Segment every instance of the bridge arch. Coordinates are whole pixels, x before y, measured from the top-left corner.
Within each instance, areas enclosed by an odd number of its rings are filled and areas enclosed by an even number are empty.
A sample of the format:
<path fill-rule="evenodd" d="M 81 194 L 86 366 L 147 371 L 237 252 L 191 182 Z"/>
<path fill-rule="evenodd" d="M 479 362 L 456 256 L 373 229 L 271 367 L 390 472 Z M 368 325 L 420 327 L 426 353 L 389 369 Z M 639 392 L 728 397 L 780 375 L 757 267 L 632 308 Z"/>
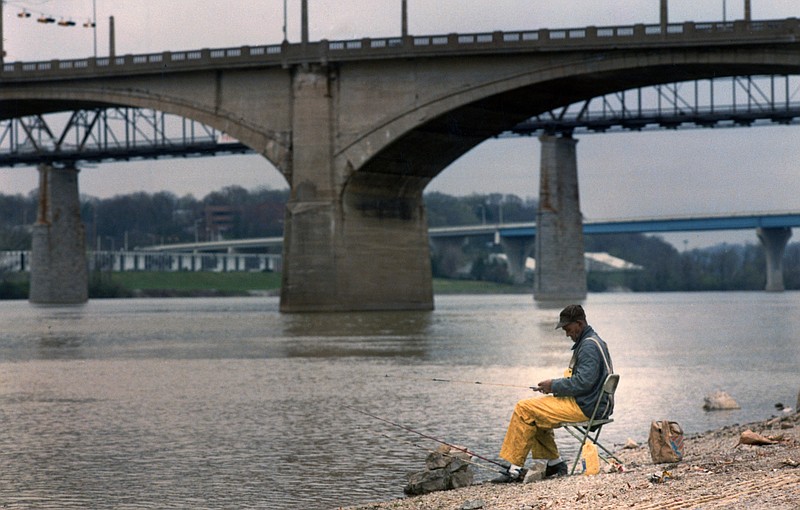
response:
<path fill-rule="evenodd" d="M 475 84 L 462 90 L 432 98 L 386 122 L 379 123 L 337 154 L 337 159 L 352 170 L 349 185 L 358 187 L 361 180 L 386 179 L 388 174 L 402 176 L 400 188 L 407 194 L 409 184 L 423 188 L 451 163 L 482 142 L 512 128 L 522 121 L 547 111 L 611 93 L 642 87 L 686 81 L 735 76 L 770 74 L 800 75 L 800 54 L 785 49 L 757 48 L 732 52 L 707 49 L 616 52 L 603 55 L 589 54 L 567 57 L 529 68 L 524 71 Z M 438 147 L 431 142 L 431 133 L 443 134 L 437 139 Z M 422 112 L 429 121 L 418 122 Z"/>
<path fill-rule="evenodd" d="M 16 89 L 4 94 L 0 104 L 0 111 L 6 112 L 3 118 L 8 118 L 26 115 L 57 113 L 84 109 L 118 107 L 146 108 L 176 115 L 199 122 L 223 132 L 238 140 L 268 160 L 289 182 L 291 178 L 291 135 L 286 132 L 266 130 L 249 122 L 236 112 L 210 108 L 206 105 L 177 97 L 159 94 L 146 90 L 127 90 L 60 87 L 40 89 Z"/>

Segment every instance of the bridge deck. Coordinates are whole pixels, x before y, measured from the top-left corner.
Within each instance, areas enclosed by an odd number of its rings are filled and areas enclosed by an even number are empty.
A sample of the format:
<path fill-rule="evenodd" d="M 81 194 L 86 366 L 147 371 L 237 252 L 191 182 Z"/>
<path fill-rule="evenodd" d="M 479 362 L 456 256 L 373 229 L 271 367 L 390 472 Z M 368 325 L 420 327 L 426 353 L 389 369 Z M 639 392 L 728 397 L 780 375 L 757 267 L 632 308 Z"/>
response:
<path fill-rule="evenodd" d="M 738 230 L 746 230 L 760 228 L 790 228 L 800 226 L 800 213 L 785 212 L 783 213 L 752 213 L 737 215 L 700 216 L 673 218 L 650 218 L 614 220 L 589 220 L 584 222 L 583 230 L 585 234 L 651 233 L 664 232 Z M 455 227 L 431 228 L 429 232 L 431 237 L 446 237 L 480 235 L 494 235 L 497 231 L 501 237 L 521 237 L 534 236 L 536 232 L 536 222 L 525 223 Z"/>
<path fill-rule="evenodd" d="M 800 226 L 800 213 L 787 212 L 716 216 L 703 216 L 676 218 L 649 218 L 625 220 L 589 220 L 584 223 L 584 234 L 648 233 L 691 231 L 746 230 L 760 228 L 788 228 Z M 498 233 L 502 237 L 531 237 L 536 235 L 536 222 L 491 224 L 450 227 L 437 227 L 428 229 L 430 238 L 481 236 L 493 236 Z M 204 251 L 264 248 L 276 248 L 282 246 L 283 238 L 278 237 L 233 240 L 163 245 L 141 248 L 146 251 L 167 251 L 171 252 L 190 251 Z"/>

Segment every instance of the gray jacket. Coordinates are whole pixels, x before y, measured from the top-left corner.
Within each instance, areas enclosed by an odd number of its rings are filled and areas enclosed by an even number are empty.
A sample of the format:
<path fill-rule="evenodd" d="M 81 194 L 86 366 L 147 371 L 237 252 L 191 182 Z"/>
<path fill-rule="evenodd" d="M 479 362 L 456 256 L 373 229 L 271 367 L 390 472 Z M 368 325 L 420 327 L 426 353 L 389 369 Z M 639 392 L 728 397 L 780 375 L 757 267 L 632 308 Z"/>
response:
<path fill-rule="evenodd" d="M 580 339 L 572 346 L 573 356 L 570 365 L 572 372 L 571 377 L 567 378 L 554 379 L 552 383 L 552 391 L 555 396 L 572 396 L 585 415 L 590 418 L 599 397 L 603 396 L 602 388 L 610 369 L 613 373 L 613 366 L 606 343 L 596 334 L 591 326 L 587 325 L 582 332 Z M 609 402 L 606 396 L 602 401 L 598 410 L 598 417 L 609 417 L 613 411 L 613 401 Z M 597 339 L 603 351 L 602 353 L 595 342 L 590 337 Z M 608 361 L 609 368 L 606 365 Z"/>

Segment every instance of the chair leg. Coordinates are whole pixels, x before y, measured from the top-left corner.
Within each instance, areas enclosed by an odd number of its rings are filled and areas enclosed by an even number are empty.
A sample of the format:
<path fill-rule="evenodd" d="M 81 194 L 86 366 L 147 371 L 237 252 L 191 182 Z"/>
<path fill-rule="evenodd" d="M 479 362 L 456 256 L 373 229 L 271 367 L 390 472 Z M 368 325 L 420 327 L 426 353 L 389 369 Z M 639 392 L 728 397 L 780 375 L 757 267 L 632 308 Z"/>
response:
<path fill-rule="evenodd" d="M 602 426 L 599 426 L 594 437 L 590 437 L 596 445 L 601 449 L 609 456 L 615 460 L 622 465 L 622 461 L 612 452 L 599 442 L 598 440 L 600 433 L 602 430 Z M 608 459 L 601 455 L 600 458 L 607 463 L 611 464 Z"/>
<path fill-rule="evenodd" d="M 578 461 L 579 461 L 582 447 L 582 445 L 581 444 L 581 449 L 580 447 L 573 463 L 572 470 L 571 468 L 570 475 L 574 475 L 576 470 Z"/>
<path fill-rule="evenodd" d="M 615 460 L 619 463 L 622 464 L 623 462 L 610 451 L 605 447 L 601 444 L 597 442 L 595 442 L 596 445 L 604 451 L 607 455 Z M 605 461 L 605 462 L 610 463 L 607 458 L 601 456 L 599 457 Z"/>
<path fill-rule="evenodd" d="M 583 445 L 587 439 L 591 440 L 601 449 L 606 453 L 608 457 L 612 458 L 616 461 L 621 464 L 623 463 L 616 455 L 598 441 L 599 436 L 603 426 L 599 426 L 593 437 L 589 428 L 577 427 L 573 427 L 581 432 L 578 434 L 569 427 L 564 427 L 564 429 L 572 435 L 576 439 L 580 441 L 580 446 L 577 454 L 573 462 L 573 465 L 570 474 L 574 474 L 578 463 Z M 608 464 L 611 462 L 605 456 L 600 455 L 599 458 Z"/>
<path fill-rule="evenodd" d="M 583 436 L 581 440 L 579 449 L 574 461 L 572 469 L 570 473 L 572 475 L 574 475 L 584 445 L 586 441 L 589 437 L 590 433 L 590 427 L 583 428 L 581 427 L 575 427 L 583 432 Z M 577 433 L 575 436 L 577 437 Z"/>

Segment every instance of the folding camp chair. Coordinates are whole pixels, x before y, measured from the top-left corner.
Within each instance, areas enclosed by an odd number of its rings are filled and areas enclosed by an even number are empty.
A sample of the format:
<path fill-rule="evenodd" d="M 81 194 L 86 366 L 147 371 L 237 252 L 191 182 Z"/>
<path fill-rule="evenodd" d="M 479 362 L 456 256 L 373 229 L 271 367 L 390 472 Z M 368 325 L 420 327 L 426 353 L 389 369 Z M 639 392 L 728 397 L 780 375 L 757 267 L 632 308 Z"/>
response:
<path fill-rule="evenodd" d="M 613 422 L 614 420 L 610 418 L 597 418 L 598 409 L 602 398 L 598 401 L 589 420 L 582 422 L 571 422 L 559 424 L 556 428 L 563 428 L 579 441 L 581 446 L 578 449 L 570 474 L 574 474 L 579 460 L 580 460 L 581 448 L 587 439 L 592 441 L 610 457 L 622 465 L 622 461 L 604 446 L 597 441 L 603 426 Z M 619 380 L 619 374 L 611 374 L 607 376 L 602 389 L 609 399 L 613 399 Z M 609 459 L 600 454 L 601 459 L 608 463 Z"/>

